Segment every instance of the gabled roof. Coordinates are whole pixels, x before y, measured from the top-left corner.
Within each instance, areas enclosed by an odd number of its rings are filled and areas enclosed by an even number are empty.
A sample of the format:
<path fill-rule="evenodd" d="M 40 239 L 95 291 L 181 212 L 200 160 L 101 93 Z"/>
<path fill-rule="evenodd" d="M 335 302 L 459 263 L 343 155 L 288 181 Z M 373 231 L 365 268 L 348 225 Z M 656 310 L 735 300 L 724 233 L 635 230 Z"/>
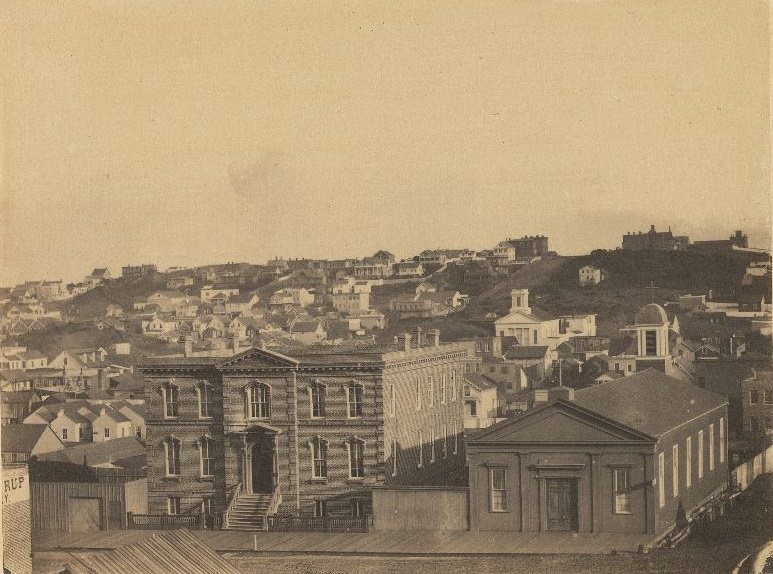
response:
<path fill-rule="evenodd" d="M 493 388 L 497 388 L 497 383 L 491 379 L 486 376 L 479 373 L 464 373 L 463 377 L 467 383 L 480 390 L 488 390 Z"/>
<path fill-rule="evenodd" d="M 204 544 L 196 537 L 186 530 L 177 530 L 157 534 L 153 534 L 139 542 L 123 546 L 110 551 L 83 555 L 72 555 L 66 569 L 69 574 L 148 574 L 166 572 L 184 572 L 188 574 L 241 574 L 238 570 L 227 560 Z"/>
<path fill-rule="evenodd" d="M 470 438 L 468 444 L 472 447 L 479 443 L 487 444 L 494 442 L 500 444 L 533 444 L 537 443 L 550 444 L 580 445 L 592 443 L 631 442 L 646 444 L 655 442 L 655 438 L 614 420 L 608 418 L 573 402 L 559 399 L 543 406 L 531 409 L 522 414 L 493 425 Z"/>
<path fill-rule="evenodd" d="M 653 368 L 601 385 L 579 390 L 575 392 L 575 403 L 654 437 L 660 436 L 689 420 L 727 404 L 726 398 L 681 380 L 666 375 Z"/>
<path fill-rule="evenodd" d="M 94 466 L 111 462 L 119 462 L 131 459 L 136 459 L 141 463 L 142 458 L 146 456 L 146 448 L 135 437 L 120 437 L 108 441 L 87 443 L 71 446 L 65 449 L 39 455 L 40 461 L 51 461 L 68 462 L 76 464 L 83 464 L 85 459 L 88 465 Z"/>
<path fill-rule="evenodd" d="M 48 424 L 10 424 L 2 426 L 2 434 L 0 447 L 3 452 L 24 453 L 31 453 L 46 432 L 50 431 Z M 51 431 L 54 436 L 57 435 Z"/>

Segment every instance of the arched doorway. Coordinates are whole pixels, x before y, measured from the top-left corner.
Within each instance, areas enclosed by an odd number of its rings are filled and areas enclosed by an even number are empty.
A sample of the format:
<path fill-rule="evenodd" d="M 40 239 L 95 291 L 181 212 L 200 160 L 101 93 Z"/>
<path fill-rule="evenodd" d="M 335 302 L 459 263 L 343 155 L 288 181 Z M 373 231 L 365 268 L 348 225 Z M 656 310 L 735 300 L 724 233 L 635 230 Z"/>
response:
<path fill-rule="evenodd" d="M 264 441 L 258 441 L 251 447 L 251 489 L 253 493 L 260 494 L 269 494 L 273 492 L 274 488 L 274 448 L 268 448 Z"/>

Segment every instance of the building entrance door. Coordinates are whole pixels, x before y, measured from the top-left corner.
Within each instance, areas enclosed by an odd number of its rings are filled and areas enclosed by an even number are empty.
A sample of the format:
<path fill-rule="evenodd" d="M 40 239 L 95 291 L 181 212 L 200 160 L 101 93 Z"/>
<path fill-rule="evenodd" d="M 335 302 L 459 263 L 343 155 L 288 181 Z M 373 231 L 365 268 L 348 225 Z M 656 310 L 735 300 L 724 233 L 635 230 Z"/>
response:
<path fill-rule="evenodd" d="M 273 450 L 267 449 L 260 441 L 252 447 L 251 457 L 252 465 L 252 492 L 256 494 L 269 494 L 273 492 L 274 486 L 274 482 L 273 478 L 274 472 L 274 455 Z"/>
<path fill-rule="evenodd" d="M 562 479 L 546 479 L 547 526 L 547 531 L 578 531 L 578 492 L 576 479 Z"/>

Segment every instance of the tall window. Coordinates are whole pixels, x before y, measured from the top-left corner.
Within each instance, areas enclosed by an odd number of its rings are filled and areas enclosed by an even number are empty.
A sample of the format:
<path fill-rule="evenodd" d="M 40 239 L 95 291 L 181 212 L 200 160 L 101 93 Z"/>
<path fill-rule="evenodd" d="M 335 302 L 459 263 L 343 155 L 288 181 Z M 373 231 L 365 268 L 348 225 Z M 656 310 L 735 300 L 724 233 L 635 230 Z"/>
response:
<path fill-rule="evenodd" d="M 351 517 L 360 517 L 364 516 L 364 501 L 361 499 L 351 499 Z"/>
<path fill-rule="evenodd" d="M 773 389 L 765 389 L 764 392 L 764 403 L 767 404 L 773 404 Z"/>
<path fill-rule="evenodd" d="M 750 391 L 750 404 L 754 405 L 758 403 L 759 401 L 759 395 L 758 390 L 754 389 L 753 389 L 751 390 Z"/>
<path fill-rule="evenodd" d="M 416 409 L 421 411 L 422 407 L 422 390 L 421 379 L 417 377 L 416 382 Z"/>
<path fill-rule="evenodd" d="M 350 478 L 364 478 L 364 444 L 362 440 L 354 439 L 348 443 L 349 447 L 349 474 Z"/>
<path fill-rule="evenodd" d="M 451 401 L 456 401 L 457 389 L 456 375 L 456 371 L 452 369 L 451 374 Z"/>
<path fill-rule="evenodd" d="M 665 504 L 665 470 L 664 453 L 660 452 L 658 455 L 658 487 L 659 507 L 663 508 Z"/>
<path fill-rule="evenodd" d="M 394 384 L 390 386 L 390 411 L 391 417 L 396 417 L 396 393 Z"/>
<path fill-rule="evenodd" d="M 199 409 L 199 418 L 211 418 L 212 389 L 210 384 L 206 382 L 201 382 L 198 387 Z"/>
<path fill-rule="evenodd" d="M 444 372 L 441 376 L 440 383 L 440 390 L 441 404 L 445 404 L 446 402 L 446 375 Z"/>
<path fill-rule="evenodd" d="M 167 513 L 171 515 L 175 515 L 180 514 L 180 497 L 167 497 Z"/>
<path fill-rule="evenodd" d="M 418 442 L 417 446 L 418 450 L 418 461 L 417 466 L 422 468 L 423 464 L 423 433 L 420 429 L 418 432 Z"/>
<path fill-rule="evenodd" d="M 691 437 L 686 437 L 685 454 L 685 473 L 686 481 L 685 479 L 686 488 L 690 488 L 692 481 L 692 441 Z"/>
<path fill-rule="evenodd" d="M 110 438 L 110 431 L 109 427 L 105 427 L 103 431 L 104 437 L 106 439 Z"/>
<path fill-rule="evenodd" d="M 724 417 L 720 417 L 719 422 L 719 457 L 720 463 L 725 463 L 725 432 Z"/>
<path fill-rule="evenodd" d="M 507 510 L 506 470 L 505 468 L 489 468 L 490 480 L 489 486 L 490 490 L 489 494 L 490 500 L 490 510 L 493 512 L 503 512 Z"/>
<path fill-rule="evenodd" d="M 171 383 L 167 383 L 161 387 L 164 398 L 164 418 L 171 418 L 178 417 L 178 405 L 179 387 L 176 385 Z"/>
<path fill-rule="evenodd" d="M 613 471 L 614 493 L 614 512 L 617 514 L 627 514 L 631 513 L 631 484 L 630 469 L 624 468 L 615 468 Z"/>
<path fill-rule="evenodd" d="M 433 463 L 435 462 L 435 437 L 434 426 L 430 428 L 430 462 Z"/>
<path fill-rule="evenodd" d="M 645 356 L 657 356 L 657 332 L 653 330 L 645 331 Z"/>
<path fill-rule="evenodd" d="M 313 478 L 327 478 L 327 458 L 328 442 L 320 437 L 316 437 L 311 443 L 312 453 L 312 474 Z"/>
<path fill-rule="evenodd" d="M 201 477 L 213 476 L 213 464 L 211 448 L 211 439 L 204 437 L 200 440 Z"/>
<path fill-rule="evenodd" d="M 270 387 L 262 383 L 254 383 L 247 387 L 248 409 L 248 414 L 249 418 L 270 418 Z"/>
<path fill-rule="evenodd" d="M 326 406 L 325 402 L 326 396 L 326 387 L 317 381 L 310 386 L 311 412 L 311 418 L 322 418 L 326 416 Z"/>
<path fill-rule="evenodd" d="M 679 445 L 675 444 L 672 448 L 672 484 L 673 496 L 676 497 L 679 495 Z"/>
<path fill-rule="evenodd" d="M 698 466 L 697 472 L 699 480 L 703 477 L 704 471 L 704 434 L 703 430 L 699 430 L 698 433 L 698 454 L 697 452 Z"/>
<path fill-rule="evenodd" d="M 62 438 L 63 440 L 67 440 L 68 438 L 68 429 L 64 428 L 62 430 Z"/>
<path fill-rule="evenodd" d="M 441 454 L 444 459 L 447 457 L 447 453 L 448 429 L 447 424 L 444 423 L 442 426 L 442 441 Z"/>
<path fill-rule="evenodd" d="M 316 500 L 314 508 L 314 517 L 322 517 L 327 516 L 327 509 L 325 500 Z"/>
<path fill-rule="evenodd" d="M 709 471 L 713 471 L 715 466 L 714 462 L 714 425 L 713 423 L 709 425 L 709 443 L 708 447 L 709 457 Z"/>
<path fill-rule="evenodd" d="M 453 454 L 457 454 L 458 452 L 458 434 L 457 421 L 455 420 L 454 419 L 452 428 L 453 436 Z"/>
<path fill-rule="evenodd" d="M 348 387 L 348 417 L 352 418 L 363 417 L 363 386 L 352 382 Z"/>
<path fill-rule="evenodd" d="M 433 408 L 434 404 L 434 381 L 432 377 L 428 377 L 428 406 Z"/>
<path fill-rule="evenodd" d="M 164 441 L 165 453 L 165 464 L 166 476 L 179 476 L 180 472 L 180 441 L 175 438 L 169 438 Z"/>

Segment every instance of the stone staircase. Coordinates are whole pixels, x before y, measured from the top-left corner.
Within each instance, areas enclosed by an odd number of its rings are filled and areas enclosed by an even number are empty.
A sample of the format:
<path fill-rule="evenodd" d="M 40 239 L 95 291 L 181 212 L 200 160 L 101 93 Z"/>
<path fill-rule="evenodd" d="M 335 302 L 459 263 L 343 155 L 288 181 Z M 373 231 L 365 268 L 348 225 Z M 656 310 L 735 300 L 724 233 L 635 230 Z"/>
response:
<path fill-rule="evenodd" d="M 256 531 L 263 531 L 267 529 L 266 519 L 271 503 L 272 495 L 268 494 L 245 494 L 241 493 L 238 497 L 228 515 L 227 523 L 224 527 L 229 530 Z"/>

